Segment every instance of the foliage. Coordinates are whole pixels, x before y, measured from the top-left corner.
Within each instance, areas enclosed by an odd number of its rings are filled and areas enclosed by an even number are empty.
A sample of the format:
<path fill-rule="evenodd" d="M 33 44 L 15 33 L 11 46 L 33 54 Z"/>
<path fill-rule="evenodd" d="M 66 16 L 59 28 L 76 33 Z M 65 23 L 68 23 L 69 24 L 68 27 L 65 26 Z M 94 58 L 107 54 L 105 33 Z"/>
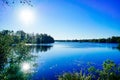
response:
<path fill-rule="evenodd" d="M 46 34 L 39 34 L 41 35 L 37 34 L 36 37 L 36 42 L 37 44 L 44 43 L 54 43 L 54 39 L 50 36 L 49 36 Z"/>
<path fill-rule="evenodd" d="M 7 35 L 2 36 L 4 35 L 0 34 L 0 35 L 0 70 L 4 68 L 5 63 L 7 62 L 7 58 L 11 51 L 11 46 L 13 42 L 13 38 L 12 40 L 11 36 Z"/>
<path fill-rule="evenodd" d="M 11 36 L 14 41 L 13 40 L 14 44 L 16 44 L 21 42 L 30 43 L 38 44 L 45 43 L 54 43 L 54 38 L 49 35 L 45 34 L 33 34 L 35 33 L 30 34 L 23 32 L 25 31 L 20 30 L 15 33 L 16 32 L 8 30 L 4 30 L 0 32 L 1 34 L 1 35 L 5 36 L 3 35 L 7 35 Z"/>
<path fill-rule="evenodd" d="M 92 80 L 90 75 L 87 75 L 83 74 L 82 70 L 80 73 L 65 73 L 61 76 L 59 76 L 58 80 Z"/>
<path fill-rule="evenodd" d="M 37 36 L 33 34 L 28 34 L 23 31 L 17 31 L 15 34 L 14 31 L 4 30 L 0 32 L 0 79 L 3 80 L 25 80 L 29 79 L 29 76 L 33 74 L 32 68 L 36 67 L 38 65 L 33 61 L 35 61 L 37 56 L 35 56 L 31 54 L 30 54 L 32 49 L 34 49 L 34 48 L 30 46 L 26 46 L 25 43 L 27 43 L 29 39 L 30 42 L 28 43 L 37 43 L 37 42 L 36 38 L 40 39 L 40 43 L 49 43 L 51 39 L 54 41 L 54 39 L 46 34 L 37 34 Z M 46 51 L 52 47 L 53 46 L 34 46 L 37 47 L 36 50 L 36 51 L 40 52 L 38 51 Z M 25 71 L 25 73 L 22 69 L 22 67 L 24 67 L 23 63 L 27 63 L 30 64 L 30 69 L 29 71 Z"/>
<path fill-rule="evenodd" d="M 30 53 L 31 50 L 30 47 L 25 45 L 25 43 L 21 42 L 17 43 L 19 44 L 13 45 L 14 41 L 13 34 L 12 35 L 11 31 L 4 30 L 4 31 L 0 33 L 0 80 L 26 80 L 28 79 L 28 75 L 32 74 L 30 73 L 32 72 L 26 73 L 22 71 L 21 70 L 22 66 L 23 67 L 22 65 L 24 62 L 28 62 L 33 69 L 36 66 L 35 63 L 31 62 L 35 60 L 36 56 L 35 56 L 31 54 Z"/>
<path fill-rule="evenodd" d="M 93 66 L 91 66 L 89 67 L 87 72 L 89 73 L 83 74 L 82 72 L 78 73 L 77 72 L 73 73 L 65 73 L 61 76 L 59 76 L 58 80 L 120 80 L 120 65 L 116 65 L 113 61 L 109 60 L 107 60 L 103 63 L 103 67 L 102 70 L 98 69 L 97 69 Z"/>
<path fill-rule="evenodd" d="M 34 55 L 30 54 L 30 50 L 31 51 L 29 46 L 25 46 L 25 43 L 20 43 L 15 46 L 13 47 L 12 48 L 10 52 L 6 58 L 7 60 L 5 64 L 4 65 L 2 70 L 0 70 L 0 79 L 3 80 L 25 80 L 29 79 L 29 76 L 33 73 L 31 72 L 32 68 L 33 68 L 37 65 L 35 65 L 36 63 L 34 61 L 36 57 L 37 56 L 32 56 Z M 31 67 L 29 68 L 31 68 L 29 72 L 26 71 L 25 73 L 22 69 L 23 66 L 24 68 L 24 65 L 21 65 L 25 62 L 29 63 Z"/>

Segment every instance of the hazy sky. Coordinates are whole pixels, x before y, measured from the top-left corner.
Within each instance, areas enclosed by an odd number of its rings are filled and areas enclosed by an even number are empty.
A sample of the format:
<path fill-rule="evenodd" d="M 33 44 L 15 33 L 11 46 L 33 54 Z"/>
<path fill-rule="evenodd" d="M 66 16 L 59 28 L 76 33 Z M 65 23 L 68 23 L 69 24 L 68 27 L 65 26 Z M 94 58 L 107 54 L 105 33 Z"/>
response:
<path fill-rule="evenodd" d="M 8 6 L 4 4 L 2 4 L 1 0 L 0 1 L 0 31 L 4 29 L 12 30 L 16 31 L 17 30 L 24 30 L 25 32 L 32 33 L 46 33 L 52 36 L 56 39 L 75 39 L 94 38 L 102 38 L 113 36 L 120 36 L 120 0 L 32 0 L 33 7 L 28 6 L 26 5 L 16 4 Z M 31 14 L 32 13 L 33 13 L 34 19 L 28 24 L 26 24 L 22 21 L 20 19 L 21 12 L 26 10 L 29 9 Z M 24 15 L 25 18 L 27 19 L 26 15 L 25 17 Z"/>

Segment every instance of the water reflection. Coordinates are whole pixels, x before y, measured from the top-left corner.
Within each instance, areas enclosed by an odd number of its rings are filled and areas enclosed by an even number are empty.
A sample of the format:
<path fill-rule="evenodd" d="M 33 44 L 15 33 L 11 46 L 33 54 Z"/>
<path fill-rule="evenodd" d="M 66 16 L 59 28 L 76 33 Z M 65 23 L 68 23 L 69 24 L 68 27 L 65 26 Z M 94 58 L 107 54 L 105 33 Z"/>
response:
<path fill-rule="evenodd" d="M 57 42 L 59 43 L 55 43 L 60 46 L 61 44 L 61 47 L 70 48 L 86 48 L 84 49 L 91 48 L 117 48 L 115 47 L 119 44 L 113 43 L 97 43 L 83 42 L 82 43 L 76 42 L 60 42 L 62 43 Z M 56 46 L 56 45 L 55 44 L 55 46 Z"/>
<path fill-rule="evenodd" d="M 49 49 L 53 46 L 51 45 L 32 45 L 28 46 L 27 44 L 27 46 L 23 44 L 18 44 L 20 45 L 14 46 L 12 47 L 10 51 L 12 51 L 8 54 L 10 55 L 4 56 L 2 54 L 3 57 L 0 56 L 0 79 L 5 80 L 26 80 L 30 79 L 34 72 L 36 72 L 35 69 L 37 66 L 37 65 L 36 61 L 38 57 L 37 55 L 33 55 L 32 52 L 34 52 L 34 49 L 36 53 L 43 52 L 47 52 L 45 51 L 51 50 Z"/>
<path fill-rule="evenodd" d="M 51 47 L 54 47 L 50 45 L 49 46 L 47 45 L 41 45 L 43 46 L 37 45 L 36 47 L 36 51 L 37 53 L 41 52 L 45 52 L 51 49 Z"/>
<path fill-rule="evenodd" d="M 80 43 L 82 44 L 76 43 L 63 43 L 65 44 L 59 43 L 55 43 L 54 45 L 54 49 L 49 53 L 56 53 L 51 55 L 53 56 L 49 56 L 52 54 L 45 54 L 45 56 L 41 57 L 40 61 L 38 58 L 39 58 L 39 54 L 33 54 L 35 53 L 46 52 L 50 50 L 53 46 L 51 45 L 27 45 L 27 46 L 22 44 L 12 47 L 10 54 L 5 57 L 6 56 L 1 56 L 1 53 L 0 56 L 0 79 L 3 80 L 29 80 L 33 79 L 34 80 L 37 78 L 41 79 L 44 75 L 47 79 L 52 78 L 51 80 L 52 80 L 56 79 L 54 78 L 55 74 L 56 74 L 63 71 L 64 70 L 68 71 L 74 69 L 72 68 L 79 69 L 75 66 L 77 65 L 80 66 L 82 63 L 78 62 L 77 64 L 75 61 L 81 61 L 83 60 L 83 64 L 89 61 L 92 62 L 92 61 L 98 64 L 98 63 L 100 64 L 99 60 L 102 61 L 107 58 L 116 59 L 116 61 L 118 60 L 119 56 L 118 57 L 119 53 L 118 52 L 113 52 L 113 49 L 111 52 L 111 48 L 115 46 L 116 46 L 116 44 L 114 45 L 109 49 L 107 49 L 108 50 L 107 53 L 109 54 L 106 54 L 106 49 L 105 49 L 107 46 L 102 44 L 90 44 L 86 45 L 86 43 Z M 82 51 L 83 48 L 87 49 L 84 52 L 84 50 Z M 89 54 L 80 54 L 82 53 L 91 53 Z M 35 78 L 33 74 L 36 72 L 37 72 L 35 76 Z M 94 50 L 98 47 L 100 48 L 97 50 Z M 43 61 L 43 64 L 41 65 L 41 60 Z M 92 46 L 92 49 L 88 49 L 86 48 L 91 48 Z M 55 49 L 57 49 L 56 51 L 52 51 Z M 60 50 L 63 50 L 61 53 Z M 67 48 L 64 47 L 68 46 L 67 47 Z M 57 45 L 58 47 L 55 46 Z M 58 46 L 61 45 L 60 47 Z M 49 74 L 50 76 L 47 75 Z M 100 45 L 100 47 L 98 46 Z M 114 53 L 114 55 L 112 54 Z M 97 57 L 97 61 L 96 59 Z M 39 64 L 40 66 L 38 66 Z M 68 67 L 69 65 L 69 69 Z M 96 54 L 97 53 L 99 54 Z M 40 70 L 37 70 L 38 69 Z M 38 71 L 35 71 L 36 70 Z"/>
<path fill-rule="evenodd" d="M 31 51 L 32 54 L 34 51 L 34 49 L 36 53 L 42 52 L 46 52 L 52 48 L 54 46 L 52 45 L 46 45 L 48 44 L 44 45 L 36 45 L 32 44 L 34 45 L 27 45 L 27 47 L 29 47 Z"/>

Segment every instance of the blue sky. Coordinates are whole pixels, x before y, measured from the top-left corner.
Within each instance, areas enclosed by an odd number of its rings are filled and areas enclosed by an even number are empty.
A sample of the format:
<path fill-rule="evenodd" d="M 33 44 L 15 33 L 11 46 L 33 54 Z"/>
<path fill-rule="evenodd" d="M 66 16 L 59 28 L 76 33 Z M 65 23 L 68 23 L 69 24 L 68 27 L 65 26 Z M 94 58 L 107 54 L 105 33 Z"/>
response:
<path fill-rule="evenodd" d="M 33 7 L 32 7 L 25 5 L 17 4 L 8 6 L 6 5 L 2 6 L 0 3 L 0 30 L 7 29 L 16 31 L 19 30 L 24 30 L 25 32 L 32 33 L 46 33 L 52 36 L 56 39 L 76 39 L 101 38 L 105 38 L 113 36 L 120 36 L 120 4 L 119 6 L 120 1 L 118 0 L 33 0 L 32 5 L 33 3 Z M 35 13 L 35 20 L 33 24 L 26 25 L 20 21 L 19 22 L 18 15 L 19 15 L 21 10 L 25 9 L 28 8 L 33 12 Z"/>

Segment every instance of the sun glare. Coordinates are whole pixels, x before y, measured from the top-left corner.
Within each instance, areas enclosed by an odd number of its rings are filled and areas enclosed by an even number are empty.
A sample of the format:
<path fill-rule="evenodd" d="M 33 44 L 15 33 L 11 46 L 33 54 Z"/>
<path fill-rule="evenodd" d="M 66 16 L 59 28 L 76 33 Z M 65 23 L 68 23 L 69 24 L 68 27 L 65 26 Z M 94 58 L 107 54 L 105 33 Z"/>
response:
<path fill-rule="evenodd" d="M 21 21 L 23 24 L 28 24 L 26 25 L 33 23 L 35 19 L 35 14 L 33 10 L 27 9 L 22 9 L 19 14 L 19 17 Z"/>
<path fill-rule="evenodd" d="M 30 67 L 30 64 L 28 63 L 23 63 L 22 66 L 22 71 L 26 72 L 29 71 Z"/>

